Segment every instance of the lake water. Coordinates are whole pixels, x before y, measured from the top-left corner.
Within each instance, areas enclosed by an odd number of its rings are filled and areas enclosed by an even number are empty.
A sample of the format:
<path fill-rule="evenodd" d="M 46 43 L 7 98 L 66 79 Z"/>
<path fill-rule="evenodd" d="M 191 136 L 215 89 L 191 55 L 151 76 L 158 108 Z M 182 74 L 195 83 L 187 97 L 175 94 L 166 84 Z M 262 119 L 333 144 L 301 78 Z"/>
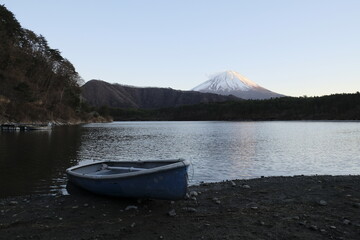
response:
<path fill-rule="evenodd" d="M 239 122 L 211 122 L 117 122 L 102 124 L 89 124 L 81 126 L 72 126 L 56 127 L 51 131 L 15 132 L 0 132 L 0 197 L 4 197 L 36 193 L 41 194 L 66 194 L 66 180 L 65 169 L 71 166 L 101 160 L 143 160 L 185 158 L 190 160 L 192 164 L 189 170 L 190 184 L 219 181 L 230 179 L 237 179 L 284 175 L 289 176 L 302 174 L 307 175 L 324 174 L 337 175 L 360 174 L 360 122 L 308 121 Z"/>

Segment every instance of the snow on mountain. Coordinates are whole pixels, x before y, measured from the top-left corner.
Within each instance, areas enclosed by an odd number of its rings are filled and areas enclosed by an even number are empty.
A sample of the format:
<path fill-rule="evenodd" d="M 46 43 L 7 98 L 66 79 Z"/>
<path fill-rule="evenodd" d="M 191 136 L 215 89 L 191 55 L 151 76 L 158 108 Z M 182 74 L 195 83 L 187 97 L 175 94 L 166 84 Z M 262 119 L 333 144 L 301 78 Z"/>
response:
<path fill-rule="evenodd" d="M 192 89 L 192 90 L 197 91 L 207 90 L 218 91 L 227 91 L 242 90 L 242 91 L 250 89 L 253 87 L 258 87 L 258 85 L 254 82 L 234 71 L 227 71 L 219 74 L 215 75 L 209 80 Z"/>
<path fill-rule="evenodd" d="M 199 85 L 192 89 L 194 91 L 213 93 L 223 95 L 233 95 L 245 99 L 264 99 L 285 96 L 266 89 L 260 86 L 254 82 L 234 71 L 226 71 L 219 74 L 214 75 L 207 81 Z"/>

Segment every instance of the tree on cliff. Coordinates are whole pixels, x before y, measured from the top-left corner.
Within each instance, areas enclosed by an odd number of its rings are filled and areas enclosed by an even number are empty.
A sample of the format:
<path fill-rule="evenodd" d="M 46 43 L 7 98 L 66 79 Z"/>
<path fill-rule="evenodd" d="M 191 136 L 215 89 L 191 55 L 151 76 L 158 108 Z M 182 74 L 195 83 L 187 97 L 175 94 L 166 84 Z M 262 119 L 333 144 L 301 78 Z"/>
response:
<path fill-rule="evenodd" d="M 66 59 L 62 57 L 59 50 L 50 48 L 44 36 L 36 34 L 32 31 L 21 27 L 20 23 L 16 20 L 15 16 L 2 5 L 0 5 L 0 37 L 1 41 L 0 48 L 0 120 L 23 121 L 29 121 L 68 120 L 76 117 L 76 111 L 80 103 L 80 86 L 83 81 L 71 63 Z"/>

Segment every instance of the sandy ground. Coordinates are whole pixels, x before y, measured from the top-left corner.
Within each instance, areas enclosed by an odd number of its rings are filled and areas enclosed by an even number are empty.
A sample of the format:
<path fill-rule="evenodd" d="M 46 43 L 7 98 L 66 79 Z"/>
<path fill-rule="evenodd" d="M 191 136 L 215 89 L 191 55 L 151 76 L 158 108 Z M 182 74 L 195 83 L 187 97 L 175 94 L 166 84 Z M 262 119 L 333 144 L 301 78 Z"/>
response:
<path fill-rule="evenodd" d="M 27 196 L 0 200 L 0 239 L 162 239 L 360 239 L 360 176 L 296 176 L 294 177 L 275 177 L 246 180 L 239 180 L 193 186 L 189 188 L 189 198 L 179 201 L 143 200 L 110 198 L 94 195 L 69 186 L 70 196 Z"/>

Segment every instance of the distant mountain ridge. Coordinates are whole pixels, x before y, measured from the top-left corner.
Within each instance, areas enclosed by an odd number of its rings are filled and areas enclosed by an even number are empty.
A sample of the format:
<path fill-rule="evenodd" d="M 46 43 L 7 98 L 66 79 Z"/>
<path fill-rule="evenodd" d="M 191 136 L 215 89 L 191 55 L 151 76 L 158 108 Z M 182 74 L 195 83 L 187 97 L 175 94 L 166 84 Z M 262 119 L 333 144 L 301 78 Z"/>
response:
<path fill-rule="evenodd" d="M 223 95 L 233 95 L 240 98 L 245 99 L 266 99 L 280 97 L 284 97 L 284 95 L 273 92 L 260 86 L 254 82 L 234 71 L 226 71 L 212 77 L 208 80 L 192 89 L 193 91 L 197 91 L 207 93 L 213 93 Z"/>
<path fill-rule="evenodd" d="M 225 96 L 209 93 L 202 93 L 194 91 L 182 91 L 169 88 L 139 87 L 128 86 L 117 84 L 111 84 L 101 80 L 90 80 L 81 87 L 83 97 L 90 105 L 98 107 L 105 106 L 116 108 L 132 108 L 151 109 L 171 107 L 175 107 L 185 105 L 189 105 L 201 103 L 217 102 L 221 102 L 233 100 L 240 100 L 236 97 L 232 96 Z"/>

